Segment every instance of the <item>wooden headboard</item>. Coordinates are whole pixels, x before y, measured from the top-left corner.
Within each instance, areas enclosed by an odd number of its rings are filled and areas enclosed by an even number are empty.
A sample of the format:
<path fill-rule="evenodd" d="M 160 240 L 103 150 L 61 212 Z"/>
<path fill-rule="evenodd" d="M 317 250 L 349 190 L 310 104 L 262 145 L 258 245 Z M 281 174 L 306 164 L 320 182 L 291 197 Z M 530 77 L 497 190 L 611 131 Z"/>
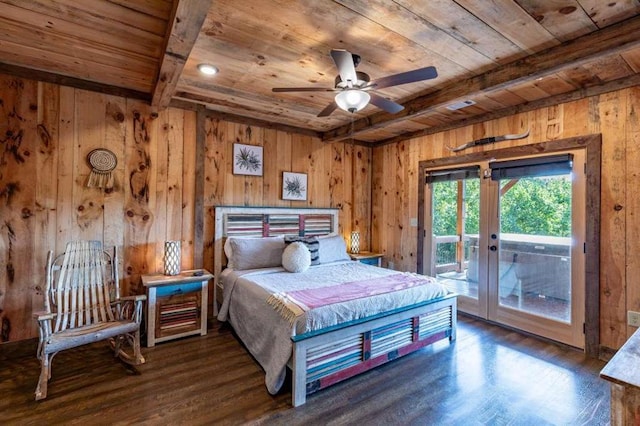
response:
<path fill-rule="evenodd" d="M 257 207 L 219 206 L 215 208 L 214 241 L 214 294 L 217 294 L 219 276 L 226 263 L 226 258 L 224 252 L 224 243 L 226 238 L 232 236 L 263 237 L 285 235 L 310 236 L 325 235 L 338 232 L 338 218 L 339 210 L 335 208 L 301 208 Z M 217 314 L 217 302 L 214 296 L 214 314 Z"/>

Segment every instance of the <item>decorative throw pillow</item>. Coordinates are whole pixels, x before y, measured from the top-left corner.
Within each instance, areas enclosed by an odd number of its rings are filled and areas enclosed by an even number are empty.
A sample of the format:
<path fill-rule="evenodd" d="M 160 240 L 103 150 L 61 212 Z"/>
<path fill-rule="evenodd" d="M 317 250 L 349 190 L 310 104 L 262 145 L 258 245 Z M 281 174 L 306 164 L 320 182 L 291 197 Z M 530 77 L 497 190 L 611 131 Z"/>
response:
<path fill-rule="evenodd" d="M 290 236 L 285 236 L 285 245 L 288 245 L 294 242 L 301 242 L 305 244 L 308 249 L 310 253 L 311 259 L 311 265 L 319 265 L 319 242 L 317 237 L 312 237 Z"/>
<path fill-rule="evenodd" d="M 351 260 L 346 250 L 346 244 L 343 238 L 339 235 L 319 239 L 319 263 L 326 263 L 343 260 Z"/>
<path fill-rule="evenodd" d="M 309 250 L 303 242 L 293 242 L 285 248 L 282 257 L 282 266 L 289 272 L 303 272 L 307 270 L 311 263 L 311 256 Z"/>
<path fill-rule="evenodd" d="M 281 266 L 282 256 L 285 244 L 283 237 L 268 237 L 264 238 L 230 238 L 231 256 L 230 262 L 235 270 L 246 270 Z"/>

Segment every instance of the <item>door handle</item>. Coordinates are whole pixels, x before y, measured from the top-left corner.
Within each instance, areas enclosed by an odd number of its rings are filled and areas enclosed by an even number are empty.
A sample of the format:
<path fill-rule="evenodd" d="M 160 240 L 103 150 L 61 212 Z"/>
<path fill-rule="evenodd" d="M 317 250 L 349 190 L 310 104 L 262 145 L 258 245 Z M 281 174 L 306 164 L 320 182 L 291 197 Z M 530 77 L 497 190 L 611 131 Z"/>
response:
<path fill-rule="evenodd" d="M 489 246 L 490 251 L 494 251 L 493 252 L 497 251 L 497 247 L 496 245 L 493 245 Z"/>

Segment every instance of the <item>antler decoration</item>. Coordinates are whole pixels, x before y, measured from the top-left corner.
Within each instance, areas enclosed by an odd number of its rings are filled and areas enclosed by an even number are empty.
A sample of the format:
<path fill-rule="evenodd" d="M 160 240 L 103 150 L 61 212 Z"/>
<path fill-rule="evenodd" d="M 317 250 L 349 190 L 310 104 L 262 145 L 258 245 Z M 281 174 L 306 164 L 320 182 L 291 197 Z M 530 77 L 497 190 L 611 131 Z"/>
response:
<path fill-rule="evenodd" d="M 500 136 L 496 136 L 479 139 L 459 146 L 454 148 L 447 146 L 447 148 L 453 152 L 458 152 L 466 149 L 471 147 L 478 146 L 501 141 L 508 140 L 514 140 L 526 138 L 529 134 L 529 129 L 525 133 L 519 134 L 508 134 Z"/>

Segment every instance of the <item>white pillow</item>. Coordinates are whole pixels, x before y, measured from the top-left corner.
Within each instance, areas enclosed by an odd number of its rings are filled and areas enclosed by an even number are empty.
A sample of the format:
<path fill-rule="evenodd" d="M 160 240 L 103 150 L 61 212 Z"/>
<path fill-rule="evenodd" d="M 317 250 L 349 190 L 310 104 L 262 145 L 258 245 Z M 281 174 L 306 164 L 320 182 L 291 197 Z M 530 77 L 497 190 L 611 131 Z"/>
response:
<path fill-rule="evenodd" d="M 289 272 L 303 272 L 307 270 L 311 264 L 311 255 L 309 250 L 303 242 L 293 242 L 285 247 L 282 257 L 282 266 Z"/>
<path fill-rule="evenodd" d="M 283 237 L 267 237 L 265 238 L 230 238 L 231 257 L 229 259 L 229 263 L 235 270 L 243 270 L 265 268 L 281 266 L 282 256 L 285 245 Z"/>
<path fill-rule="evenodd" d="M 286 246 L 294 242 L 301 242 L 305 244 L 310 253 L 311 257 L 311 265 L 319 265 L 319 245 L 318 238 L 315 236 L 310 237 L 294 236 L 284 236 L 285 244 Z"/>
<path fill-rule="evenodd" d="M 343 238 L 339 235 L 335 235 L 329 237 L 319 238 L 319 263 L 326 263 L 343 260 L 351 260 L 346 250 L 346 244 Z"/>

